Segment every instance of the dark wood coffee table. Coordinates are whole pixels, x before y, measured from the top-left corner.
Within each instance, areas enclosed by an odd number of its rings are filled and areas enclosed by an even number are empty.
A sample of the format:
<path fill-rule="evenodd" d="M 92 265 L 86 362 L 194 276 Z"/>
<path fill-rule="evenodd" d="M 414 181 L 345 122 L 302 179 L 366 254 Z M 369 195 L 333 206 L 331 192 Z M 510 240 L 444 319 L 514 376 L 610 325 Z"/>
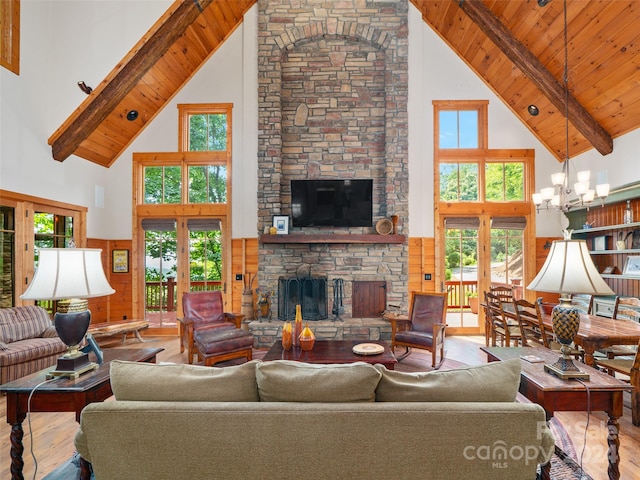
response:
<path fill-rule="evenodd" d="M 545 360 L 540 363 L 531 363 L 522 359 L 521 381 L 519 390 L 522 395 L 543 407 L 549 420 L 556 411 L 595 411 L 605 411 L 608 416 L 607 428 L 608 432 L 607 442 L 609 447 L 608 456 L 608 477 L 612 480 L 620 479 L 619 464 L 619 426 L 618 419 L 623 413 L 623 392 L 632 389 L 630 385 L 581 363 L 575 363 L 581 370 L 589 374 L 590 378 L 583 384 L 575 380 L 563 380 L 545 371 L 544 363 L 553 363 L 558 359 L 559 353 L 545 348 L 517 347 L 480 347 L 486 353 L 489 361 L 502 361 L 515 358 L 520 358 L 524 355 L 534 355 Z M 549 479 L 550 462 L 542 469 L 542 479 Z"/>
<path fill-rule="evenodd" d="M 280 340 L 272 346 L 263 359 L 263 361 L 284 360 L 291 360 L 310 363 L 326 364 L 364 362 L 372 364 L 382 364 L 388 369 L 393 370 L 397 361 L 392 351 L 388 342 L 382 341 L 340 340 L 321 340 L 315 342 L 313 349 L 310 351 L 303 351 L 298 347 L 293 347 L 288 351 L 283 350 Z M 352 348 L 356 345 L 363 343 L 374 343 L 384 347 L 384 352 L 376 355 L 360 355 L 353 353 Z"/>
<path fill-rule="evenodd" d="M 103 349 L 104 362 L 99 368 L 84 374 L 76 379 L 57 377 L 38 387 L 31 398 L 30 412 L 75 412 L 78 423 L 82 409 L 90 403 L 103 401 L 112 395 L 109 373 L 110 369 L 109 363 L 114 360 L 119 360 L 155 363 L 157 354 L 163 351 L 163 348 L 122 349 L 121 348 Z M 23 439 L 24 433 L 22 424 L 27 414 L 29 397 L 34 388 L 47 380 L 47 374 L 55 367 L 49 367 L 33 374 L 13 381 L 0 386 L 0 392 L 5 392 L 7 397 L 7 423 L 11 424 L 10 442 L 11 470 L 12 480 L 23 480 Z"/>

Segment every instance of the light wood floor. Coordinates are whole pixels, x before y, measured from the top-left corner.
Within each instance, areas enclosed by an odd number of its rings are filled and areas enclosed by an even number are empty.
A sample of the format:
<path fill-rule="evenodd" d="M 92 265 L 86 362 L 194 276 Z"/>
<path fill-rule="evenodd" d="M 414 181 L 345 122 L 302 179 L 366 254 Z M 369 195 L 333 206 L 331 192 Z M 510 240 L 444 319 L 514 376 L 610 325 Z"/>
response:
<path fill-rule="evenodd" d="M 26 479 L 40 479 L 68 459 L 74 451 L 73 438 L 77 429 L 73 413 L 33 413 L 31 417 L 31 429 L 25 421 L 24 427 L 25 463 L 24 474 Z M 606 415 L 600 412 L 592 413 L 588 418 L 586 413 L 575 413 L 563 412 L 556 416 L 561 422 L 571 437 L 579 456 L 582 454 L 584 470 L 596 480 L 607 480 Z M 620 420 L 621 463 L 620 467 L 622 480 L 640 480 L 640 427 L 632 426 L 629 409 L 625 408 L 624 416 Z M 486 356 L 477 348 L 484 343 L 484 338 L 474 337 L 447 337 L 447 357 L 468 364 L 486 363 Z M 164 347 L 165 351 L 159 355 L 158 361 L 177 362 L 184 362 L 186 356 L 179 353 L 177 339 L 164 337 L 148 338 L 144 344 L 129 339 L 124 346 L 118 341 L 102 343 L 103 347 L 126 348 L 153 347 Z M 0 422 L 0 479 L 10 479 L 10 467 L 9 442 L 10 426 L 4 422 Z M 0 415 L 6 419 L 6 398 L 0 395 Z M 426 370 L 430 365 L 430 355 L 423 355 Z M 31 455 L 32 450 L 38 466 L 36 473 L 35 463 Z M 423 354 L 415 352 L 409 358 Z M 586 438 L 586 448 L 582 449 Z"/>

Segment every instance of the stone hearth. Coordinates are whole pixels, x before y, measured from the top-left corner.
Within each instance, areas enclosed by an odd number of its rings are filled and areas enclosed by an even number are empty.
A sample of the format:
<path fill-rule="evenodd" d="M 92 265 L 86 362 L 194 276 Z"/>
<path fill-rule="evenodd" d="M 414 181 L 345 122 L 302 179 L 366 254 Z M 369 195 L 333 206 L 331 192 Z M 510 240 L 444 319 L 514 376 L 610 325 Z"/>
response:
<path fill-rule="evenodd" d="M 318 340 L 360 340 L 364 341 L 373 340 L 391 340 L 391 328 L 390 323 L 380 318 L 367 318 L 357 319 L 351 318 L 343 320 L 323 320 L 310 322 L 309 325 Z M 254 348 L 268 348 L 281 339 L 283 321 L 274 320 L 268 321 L 249 321 L 247 327 L 254 336 Z"/>

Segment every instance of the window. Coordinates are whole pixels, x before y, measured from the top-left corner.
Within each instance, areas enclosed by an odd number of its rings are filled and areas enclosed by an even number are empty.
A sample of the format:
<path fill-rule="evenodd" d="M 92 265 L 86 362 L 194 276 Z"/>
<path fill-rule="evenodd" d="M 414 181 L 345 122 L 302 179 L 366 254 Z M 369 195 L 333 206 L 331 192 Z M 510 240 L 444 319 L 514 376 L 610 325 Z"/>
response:
<path fill-rule="evenodd" d="M 20 0 L 1 0 L 0 5 L 0 65 L 11 71 L 17 75 L 19 74 L 20 45 Z"/>
<path fill-rule="evenodd" d="M 475 201 L 479 200 L 478 191 L 478 184 L 479 180 L 478 173 L 478 163 L 448 163 L 442 162 L 440 165 L 440 201 Z"/>
<path fill-rule="evenodd" d="M 37 264 L 39 248 L 65 248 L 75 245 L 79 247 L 86 245 L 86 207 L 75 206 L 24 195 L 0 189 L 0 308 L 30 304 L 32 302 L 20 300 L 20 296 L 31 281 Z M 55 302 L 37 302 L 51 312 Z"/>
<path fill-rule="evenodd" d="M 144 166 L 144 203 L 149 204 L 177 204 L 181 203 L 181 193 L 182 189 L 181 172 L 182 168 L 179 166 Z"/>
<path fill-rule="evenodd" d="M 524 201 L 524 178 L 525 166 L 523 162 L 491 162 L 485 163 L 485 180 L 486 178 L 485 197 L 486 201 L 495 201 L 499 202 L 512 201 Z"/>
<path fill-rule="evenodd" d="M 179 114 L 179 139 L 180 151 L 201 152 L 230 152 L 231 140 L 231 114 L 232 104 L 178 104 Z"/>
<path fill-rule="evenodd" d="M 436 150 L 463 149 L 482 149 L 487 148 L 487 125 L 488 101 L 434 101 L 435 116 Z"/>
<path fill-rule="evenodd" d="M 222 289 L 230 282 L 231 246 L 231 230 L 229 225 L 230 201 L 231 138 L 232 104 L 190 105 L 179 105 L 179 153 L 134 153 L 134 184 L 142 187 L 136 191 L 136 201 L 134 207 L 134 248 L 145 253 L 134 259 L 138 267 L 133 271 L 135 315 L 148 319 L 152 327 L 175 328 L 177 312 L 181 309 L 182 293 L 201 290 Z"/>
<path fill-rule="evenodd" d="M 479 110 L 443 110 L 439 111 L 439 147 L 443 149 L 450 149 L 479 148 Z"/>
<path fill-rule="evenodd" d="M 534 167 L 534 151 L 526 149 L 510 149 L 494 150 L 488 149 L 488 101 L 434 101 L 434 130 L 435 148 L 434 163 L 436 218 L 435 233 L 437 249 L 436 254 L 436 279 L 447 294 L 448 304 L 447 322 L 452 333 L 481 333 L 484 325 L 472 311 L 468 302 L 469 293 L 486 291 L 492 284 L 514 285 L 517 280 L 530 278 L 535 269 L 535 257 L 531 248 L 535 243 L 535 233 L 529 225 L 536 209 L 528 200 L 533 183 Z M 524 294 L 521 286 L 518 295 Z"/>

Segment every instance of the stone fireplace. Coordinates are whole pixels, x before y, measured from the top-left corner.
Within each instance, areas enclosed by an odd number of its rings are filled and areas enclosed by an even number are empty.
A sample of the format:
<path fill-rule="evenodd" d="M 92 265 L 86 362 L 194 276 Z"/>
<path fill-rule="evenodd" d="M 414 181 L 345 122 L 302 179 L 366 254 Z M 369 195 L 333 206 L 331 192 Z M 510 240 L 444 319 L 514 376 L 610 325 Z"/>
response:
<path fill-rule="evenodd" d="M 408 235 L 407 82 L 407 30 L 408 0 L 340 0 L 259 0 L 258 39 L 258 227 L 259 233 L 272 224 L 273 215 L 291 215 L 291 179 L 373 179 L 373 224 L 369 227 L 334 228 L 330 227 L 290 228 L 290 242 L 259 242 L 259 288 L 277 292 L 280 277 L 295 277 L 301 266 L 306 266 L 316 276 L 326 277 L 330 286 L 335 278 L 344 280 L 342 316 L 345 322 L 353 318 L 352 285 L 354 281 L 385 281 L 387 302 L 406 305 L 408 273 L 407 243 L 357 242 L 343 236 L 374 234 L 376 221 L 395 215 L 399 218 L 399 234 Z M 333 292 L 328 291 L 330 312 Z M 331 235 L 342 238 L 340 242 L 332 240 Z"/>

